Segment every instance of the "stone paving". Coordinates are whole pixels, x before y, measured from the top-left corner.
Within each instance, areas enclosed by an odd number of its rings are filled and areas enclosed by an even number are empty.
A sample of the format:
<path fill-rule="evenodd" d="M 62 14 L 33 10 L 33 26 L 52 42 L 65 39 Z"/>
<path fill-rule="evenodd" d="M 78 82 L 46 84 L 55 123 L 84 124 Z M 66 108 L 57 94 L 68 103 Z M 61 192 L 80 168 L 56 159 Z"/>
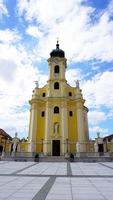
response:
<path fill-rule="evenodd" d="M 113 200 L 113 162 L 97 163 L 84 163 L 80 162 L 76 163 L 50 162 L 43 162 L 39 163 L 31 162 L 16 162 L 0 161 L 0 200 L 59 200 Z"/>

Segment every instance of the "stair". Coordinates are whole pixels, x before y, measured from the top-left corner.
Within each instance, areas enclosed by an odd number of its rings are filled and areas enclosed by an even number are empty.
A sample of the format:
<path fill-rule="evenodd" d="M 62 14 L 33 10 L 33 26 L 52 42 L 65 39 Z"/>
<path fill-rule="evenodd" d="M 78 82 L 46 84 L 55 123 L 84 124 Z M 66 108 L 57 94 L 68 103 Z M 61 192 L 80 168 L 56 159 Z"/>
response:
<path fill-rule="evenodd" d="M 63 156 L 43 156 L 45 157 L 40 157 L 39 160 L 39 162 L 68 162 L 68 160 Z"/>

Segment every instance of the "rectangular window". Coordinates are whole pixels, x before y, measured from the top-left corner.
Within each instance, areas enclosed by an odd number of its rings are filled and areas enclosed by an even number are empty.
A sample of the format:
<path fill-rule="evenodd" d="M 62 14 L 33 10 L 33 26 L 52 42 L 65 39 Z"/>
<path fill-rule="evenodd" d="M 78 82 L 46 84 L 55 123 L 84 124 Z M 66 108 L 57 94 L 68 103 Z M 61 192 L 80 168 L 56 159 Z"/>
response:
<path fill-rule="evenodd" d="M 69 96 L 72 96 L 72 92 L 69 92 Z"/>
<path fill-rule="evenodd" d="M 41 116 L 44 117 L 45 116 L 45 112 L 43 111 L 42 110 Z"/>
<path fill-rule="evenodd" d="M 69 116 L 73 116 L 73 112 L 71 111 L 69 111 Z"/>
<path fill-rule="evenodd" d="M 44 93 L 42 95 L 44 98 L 46 94 Z"/>

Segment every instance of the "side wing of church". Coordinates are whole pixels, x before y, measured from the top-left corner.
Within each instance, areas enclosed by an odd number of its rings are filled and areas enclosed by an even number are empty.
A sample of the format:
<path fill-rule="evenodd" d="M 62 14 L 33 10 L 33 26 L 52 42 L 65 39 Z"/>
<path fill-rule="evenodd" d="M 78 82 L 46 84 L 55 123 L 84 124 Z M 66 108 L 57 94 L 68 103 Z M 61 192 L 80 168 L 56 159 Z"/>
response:
<path fill-rule="evenodd" d="M 39 88 L 37 85 L 32 94 L 32 98 L 29 102 L 31 106 L 30 112 L 29 135 L 29 152 L 35 152 L 39 153 L 43 152 L 45 156 L 46 155 L 50 155 L 55 156 L 65 155 L 67 152 L 72 153 L 76 152 L 76 145 L 78 142 L 83 145 L 81 145 L 81 152 L 86 152 L 86 147 L 84 144 L 89 140 L 88 124 L 87 115 L 88 109 L 84 105 L 85 101 L 82 95 L 81 90 L 79 87 L 79 81 L 76 82 L 76 87 L 71 87 L 67 82 L 65 76 L 67 65 L 67 60 L 65 57 L 65 52 L 59 48 L 59 45 L 57 41 L 56 48 L 50 54 L 50 58 L 48 59 L 48 63 L 49 75 L 47 83 L 43 88 Z"/>

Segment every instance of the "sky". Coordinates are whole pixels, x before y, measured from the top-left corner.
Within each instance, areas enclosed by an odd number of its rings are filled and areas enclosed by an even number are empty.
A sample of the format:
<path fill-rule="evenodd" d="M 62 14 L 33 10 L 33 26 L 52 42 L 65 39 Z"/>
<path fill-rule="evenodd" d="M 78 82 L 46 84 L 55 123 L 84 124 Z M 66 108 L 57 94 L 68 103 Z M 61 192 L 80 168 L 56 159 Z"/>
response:
<path fill-rule="evenodd" d="M 89 109 L 88 116 L 90 138 L 96 138 L 99 131 L 101 137 L 108 135 L 113 134 L 113 0 L 34 0 L 0 0 L 0 127 L 13 137 L 17 131 L 19 138 L 28 137 L 29 117 L 29 111 L 30 107 L 28 101 L 31 99 L 32 91 L 35 87 L 35 81 L 39 80 L 39 88 L 45 85 L 48 78 L 48 65 L 47 60 L 50 56 L 50 52 L 55 48 L 57 38 L 59 38 L 60 48 L 64 50 L 67 60 L 67 66 L 66 79 L 71 86 L 75 86 L 75 81 L 80 79 L 80 87 L 82 90 L 83 96 L 86 101 L 85 104 Z"/>

